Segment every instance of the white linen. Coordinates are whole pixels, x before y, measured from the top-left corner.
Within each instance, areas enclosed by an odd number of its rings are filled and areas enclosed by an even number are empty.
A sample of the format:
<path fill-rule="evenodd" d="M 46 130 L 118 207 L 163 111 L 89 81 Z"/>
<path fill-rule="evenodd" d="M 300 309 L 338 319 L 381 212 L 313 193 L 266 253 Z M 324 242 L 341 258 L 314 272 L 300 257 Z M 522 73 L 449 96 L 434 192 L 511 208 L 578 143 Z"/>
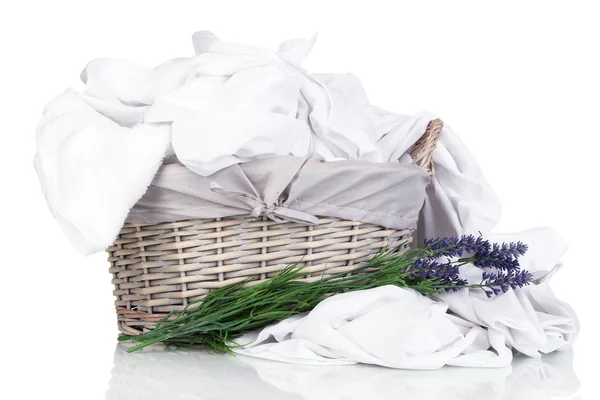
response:
<path fill-rule="evenodd" d="M 133 204 L 144 194 L 164 156 L 173 157 L 198 174 L 206 176 L 234 164 L 275 156 L 304 156 L 313 152 L 328 161 L 341 159 L 380 162 L 411 162 L 408 152 L 434 116 L 426 111 L 413 116 L 394 114 L 370 105 L 359 80 L 351 74 L 311 74 L 300 66 L 315 40 L 287 41 L 275 52 L 249 46 L 225 43 L 208 32 L 194 34 L 195 57 L 171 60 L 153 69 L 120 60 L 102 59 L 91 62 L 81 74 L 86 86 L 81 94 L 69 90 L 49 104 L 38 129 L 35 165 L 50 208 L 74 246 L 84 254 L 100 251 L 112 243 Z M 488 300 L 480 291 L 463 291 L 442 296 L 450 310 L 460 317 L 445 314 L 445 306 L 399 288 L 386 288 L 332 297 L 306 316 L 292 318 L 257 334 L 259 340 L 241 353 L 293 362 L 322 363 L 366 362 L 402 368 L 436 368 L 442 365 L 500 366 L 510 362 L 509 346 L 531 356 L 568 347 L 576 335 L 578 324 L 572 309 L 554 297 L 547 283 L 564 249 L 563 241 L 550 231 L 540 230 L 509 236 L 485 235 L 494 240 L 521 240 L 530 243 L 531 251 L 523 265 L 534 273 L 536 285 Z M 419 232 L 422 237 L 450 236 L 466 233 L 489 232 L 496 225 L 502 208 L 472 156 L 448 126 L 444 127 L 434 158 L 436 173 L 427 191 Z M 477 279 L 481 271 L 467 266 L 463 272 L 471 279 Z M 408 320 L 422 334 L 415 336 L 405 330 Z M 263 341 L 274 332 L 278 342 Z"/>
<path fill-rule="evenodd" d="M 48 105 L 45 116 L 38 128 L 36 167 L 49 204 L 66 234 L 77 249 L 85 254 L 102 251 L 112 243 L 132 205 L 142 196 L 165 155 L 174 156 L 189 169 L 203 176 L 208 176 L 231 165 L 256 159 L 281 155 L 305 156 L 312 152 L 328 161 L 343 159 L 379 162 L 410 162 L 409 151 L 435 116 L 426 112 L 411 116 L 395 114 L 371 106 L 359 80 L 351 74 L 310 74 L 299 66 L 310 50 L 315 39 L 289 41 L 282 44 L 277 53 L 250 46 L 225 43 L 206 31 L 194 34 L 195 57 L 170 60 L 155 68 L 147 68 L 124 60 L 101 59 L 90 62 L 80 76 L 87 85 L 81 94 L 69 90 Z M 431 236 L 447 225 L 455 226 L 470 219 L 481 224 L 477 229 L 487 230 L 501 210 L 492 191 L 482 178 L 477 166 L 450 128 L 444 128 L 435 161 L 439 164 L 438 176 L 433 183 L 435 192 L 427 202 L 428 214 L 420 233 Z M 103 142 L 107 149 L 118 149 L 107 156 L 96 151 L 81 169 L 78 156 L 95 149 L 93 142 Z M 56 168 L 58 162 L 74 166 L 73 170 Z M 75 136 L 87 138 L 79 141 L 62 139 Z M 72 128 L 72 118 L 80 118 L 80 124 Z M 121 143 L 128 137 L 128 148 Z"/>
<path fill-rule="evenodd" d="M 39 124 L 37 137 L 38 149 L 34 162 L 50 210 L 75 248 L 85 254 L 102 251 L 113 242 L 129 211 L 146 190 L 158 169 L 169 142 L 170 135 L 167 126 L 139 125 L 129 128 L 123 127 L 101 115 L 75 92 L 68 90 L 49 104 L 43 118 Z"/>
<path fill-rule="evenodd" d="M 456 323 L 453 317 L 446 313 L 447 307 L 444 303 L 432 300 L 415 291 L 402 289 L 394 286 L 384 286 L 368 290 L 337 295 L 323 301 L 308 314 L 296 316 L 255 333 L 248 334 L 236 341 L 246 348 L 234 349 L 235 353 L 289 362 L 316 365 L 332 365 L 360 363 L 375 364 L 393 368 L 416 369 L 434 369 L 453 364 L 479 366 L 484 359 L 487 366 L 504 366 L 510 364 L 512 354 L 501 341 L 488 338 L 488 333 L 478 325 Z M 487 350 L 491 346 L 499 346 L 497 353 Z"/>

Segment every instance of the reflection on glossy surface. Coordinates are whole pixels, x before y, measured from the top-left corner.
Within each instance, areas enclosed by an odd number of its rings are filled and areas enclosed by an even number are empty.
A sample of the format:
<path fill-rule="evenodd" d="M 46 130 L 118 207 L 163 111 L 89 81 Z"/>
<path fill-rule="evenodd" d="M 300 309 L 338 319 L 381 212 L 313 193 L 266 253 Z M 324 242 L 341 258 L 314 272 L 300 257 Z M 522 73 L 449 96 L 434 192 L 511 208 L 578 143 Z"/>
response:
<path fill-rule="evenodd" d="M 477 369 L 448 367 L 433 371 L 415 371 L 397 370 L 364 365 L 333 367 L 300 366 L 240 356 L 217 355 L 209 354 L 200 349 L 170 351 L 153 350 L 139 353 L 127 354 L 125 345 L 119 344 L 116 349 L 107 399 L 231 399 L 328 399 L 445 399 L 536 399 L 568 398 L 578 390 L 579 382 L 573 370 L 573 352 L 559 352 L 537 359 L 517 357 L 512 366 L 500 369 Z"/>

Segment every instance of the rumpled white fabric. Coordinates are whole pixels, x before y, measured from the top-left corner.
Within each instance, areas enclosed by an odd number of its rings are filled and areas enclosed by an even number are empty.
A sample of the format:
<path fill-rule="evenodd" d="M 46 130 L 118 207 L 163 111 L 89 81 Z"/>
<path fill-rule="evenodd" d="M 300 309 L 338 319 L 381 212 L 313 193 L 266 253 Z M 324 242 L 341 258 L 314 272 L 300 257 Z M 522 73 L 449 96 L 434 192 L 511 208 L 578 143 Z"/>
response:
<path fill-rule="evenodd" d="M 34 165 L 51 212 L 75 248 L 86 254 L 101 251 L 113 242 L 129 211 L 151 183 L 153 177 L 159 168 L 164 154 L 169 144 L 170 134 L 167 127 L 151 125 L 138 125 L 130 128 L 124 127 L 100 114 L 78 94 L 72 90 L 68 90 L 48 104 L 43 118 L 38 126 L 37 137 L 38 150 L 34 160 Z"/>
<path fill-rule="evenodd" d="M 311 74 L 300 66 L 314 43 L 314 39 L 286 41 L 274 52 L 250 46 L 227 43 L 204 31 L 193 36 L 196 57 L 171 60 L 155 68 L 146 68 L 123 60 L 103 59 L 92 61 L 81 74 L 86 88 L 79 93 L 69 89 L 49 104 L 38 127 L 35 166 L 51 211 L 74 246 L 85 254 L 101 251 L 112 243 L 131 208 L 143 195 L 164 159 L 177 160 L 198 175 L 207 176 L 232 165 L 274 156 L 303 156 L 314 153 L 326 160 L 356 160 L 376 162 L 410 163 L 409 151 L 435 116 L 426 111 L 412 116 L 391 113 L 371 105 L 357 77 L 349 74 Z M 443 296 L 444 303 L 436 302 L 409 291 L 387 287 L 335 296 L 305 316 L 295 317 L 256 334 L 254 343 L 240 353 L 291 362 L 318 364 L 366 362 L 394 367 L 428 369 L 448 365 L 499 367 L 511 362 L 511 347 L 531 356 L 569 347 L 579 327 L 574 311 L 554 297 L 547 285 L 565 248 L 562 239 L 548 229 L 503 236 L 488 234 L 498 221 L 501 209 L 498 199 L 485 180 L 474 158 L 450 128 L 444 127 L 434 158 L 436 174 L 427 190 L 418 233 L 424 238 L 482 232 L 492 240 L 522 240 L 532 248 L 522 266 L 533 271 L 537 284 L 489 300 L 479 291 L 463 291 Z M 470 280 L 477 280 L 480 270 L 467 267 L 463 272 Z"/>
<path fill-rule="evenodd" d="M 101 59 L 90 62 L 81 75 L 86 88 L 80 93 L 70 89 L 48 104 L 37 131 L 37 152 L 35 164 L 49 206 L 71 243 L 84 255 L 102 251 L 113 242 L 129 210 L 143 195 L 164 158 L 177 160 L 197 174 L 208 176 L 234 164 L 275 156 L 304 156 L 314 154 L 328 161 L 339 160 L 405 163 L 411 162 L 408 152 L 435 116 L 426 112 L 413 116 L 393 114 L 370 105 L 359 80 L 351 74 L 311 74 L 300 66 L 316 39 L 284 42 L 276 52 L 250 46 L 222 42 L 209 32 L 199 32 L 192 37 L 197 56 L 168 61 L 155 68 L 148 68 L 120 59 Z M 484 182 L 477 182 L 477 191 L 483 194 L 492 192 Z M 445 136 L 456 138 L 448 128 Z"/>
<path fill-rule="evenodd" d="M 404 163 L 410 162 L 409 151 L 435 116 L 427 111 L 411 116 L 391 113 L 371 105 L 359 80 L 352 74 L 311 74 L 300 66 L 316 39 L 285 41 L 276 53 L 251 46 L 223 43 L 209 32 L 197 32 L 193 38 L 197 56 L 171 60 L 155 68 L 147 68 L 124 60 L 101 59 L 90 62 L 80 76 L 87 86 L 80 94 L 70 89 L 49 103 L 38 127 L 35 166 L 50 208 L 72 244 L 84 254 L 99 252 L 112 244 L 130 209 L 142 197 L 164 158 L 177 160 L 197 174 L 207 176 L 234 164 L 275 156 L 304 156 L 314 154 L 328 161 L 339 160 Z M 429 217 L 420 233 L 427 236 L 473 220 L 479 230 L 488 231 L 501 211 L 497 200 L 466 148 L 449 128 L 444 128 L 435 157 L 439 168 L 431 188 L 432 194 L 426 206 Z"/>

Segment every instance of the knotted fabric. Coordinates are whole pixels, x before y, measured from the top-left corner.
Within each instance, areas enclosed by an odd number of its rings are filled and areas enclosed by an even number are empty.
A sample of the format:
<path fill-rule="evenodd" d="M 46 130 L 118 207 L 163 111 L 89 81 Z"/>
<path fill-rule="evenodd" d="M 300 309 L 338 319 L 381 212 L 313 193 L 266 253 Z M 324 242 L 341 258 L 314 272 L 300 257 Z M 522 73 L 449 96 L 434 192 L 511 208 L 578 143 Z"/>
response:
<path fill-rule="evenodd" d="M 314 225 L 318 224 L 318 218 L 308 213 L 291 209 L 272 203 L 268 205 L 258 197 L 252 194 L 239 191 L 225 189 L 215 182 L 210 182 L 210 190 L 220 195 L 227 196 L 235 198 L 248 205 L 251 211 L 250 216 L 255 217 L 262 215 L 276 222 L 285 222 L 287 221 Z"/>

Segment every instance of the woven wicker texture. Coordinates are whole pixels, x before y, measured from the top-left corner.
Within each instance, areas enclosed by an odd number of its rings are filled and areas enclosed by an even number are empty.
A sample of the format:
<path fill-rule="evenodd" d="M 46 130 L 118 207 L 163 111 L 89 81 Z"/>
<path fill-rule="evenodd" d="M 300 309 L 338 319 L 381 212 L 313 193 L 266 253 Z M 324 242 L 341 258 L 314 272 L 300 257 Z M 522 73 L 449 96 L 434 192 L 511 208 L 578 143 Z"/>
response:
<path fill-rule="evenodd" d="M 400 251 L 411 246 L 413 232 L 408 230 L 393 230 L 376 225 L 319 216 L 319 225 L 310 226 L 289 222 L 275 222 L 266 218 L 231 217 L 211 220 L 189 220 L 158 224 L 125 224 L 114 245 L 107 249 L 113 280 L 119 330 L 133 336 L 151 328 L 171 310 L 178 310 L 203 297 L 212 289 L 250 278 L 250 285 L 268 279 L 281 269 L 293 263 L 301 262 L 305 267 L 306 275 L 304 280 L 315 280 L 332 273 L 349 271 L 367 261 L 383 248 L 401 245 Z M 414 146 L 411 155 L 416 164 L 432 171 L 432 155 L 443 124 L 439 119 L 430 123 L 425 134 Z"/>

